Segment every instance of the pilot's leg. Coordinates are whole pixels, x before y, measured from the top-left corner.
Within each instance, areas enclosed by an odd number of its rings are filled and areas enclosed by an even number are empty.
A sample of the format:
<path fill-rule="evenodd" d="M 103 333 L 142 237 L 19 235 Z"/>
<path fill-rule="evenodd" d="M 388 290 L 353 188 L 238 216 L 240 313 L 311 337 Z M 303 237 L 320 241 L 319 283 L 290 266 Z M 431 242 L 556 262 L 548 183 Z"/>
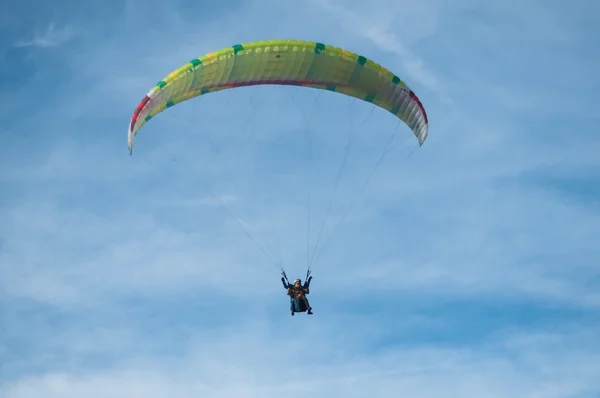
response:
<path fill-rule="evenodd" d="M 307 313 L 308 315 L 312 315 L 313 313 L 312 314 L 312 309 L 309 304 L 308 300 L 305 296 L 304 298 L 304 301 L 307 309 Z"/>

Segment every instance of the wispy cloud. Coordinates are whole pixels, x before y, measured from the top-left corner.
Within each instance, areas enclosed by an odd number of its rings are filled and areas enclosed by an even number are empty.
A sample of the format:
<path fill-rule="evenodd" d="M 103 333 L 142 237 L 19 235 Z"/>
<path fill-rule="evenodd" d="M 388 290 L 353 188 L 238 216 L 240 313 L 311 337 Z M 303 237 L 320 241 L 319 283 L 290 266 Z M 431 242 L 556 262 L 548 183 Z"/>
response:
<path fill-rule="evenodd" d="M 75 31 L 70 26 L 65 26 L 62 28 L 56 29 L 54 23 L 50 23 L 44 32 L 36 33 L 32 39 L 23 39 L 18 41 L 13 45 L 16 47 L 38 47 L 45 48 L 58 46 L 68 41 L 75 35 Z"/>

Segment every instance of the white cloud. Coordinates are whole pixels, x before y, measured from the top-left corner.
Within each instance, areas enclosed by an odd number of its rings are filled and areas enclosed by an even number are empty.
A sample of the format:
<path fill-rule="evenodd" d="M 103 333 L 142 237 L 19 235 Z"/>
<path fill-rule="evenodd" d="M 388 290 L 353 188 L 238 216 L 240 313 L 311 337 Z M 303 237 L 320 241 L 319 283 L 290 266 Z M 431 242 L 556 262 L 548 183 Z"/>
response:
<path fill-rule="evenodd" d="M 65 26 L 61 29 L 56 29 L 54 23 L 50 23 L 44 32 L 37 34 L 36 33 L 32 39 L 25 39 L 17 41 L 14 45 L 16 47 L 38 47 L 45 48 L 58 46 L 68 41 L 75 35 L 75 31 L 69 26 Z"/>
<path fill-rule="evenodd" d="M 284 337 L 278 334 L 286 329 L 274 331 L 263 316 L 253 321 L 241 321 L 235 329 L 211 331 L 203 339 L 192 331 L 183 355 L 170 355 L 160 360 L 139 355 L 117 360 L 111 369 L 103 370 L 81 367 L 26 378 L 5 384 L 5 397 L 10 398 L 27 398 L 36 396 L 87 397 L 191 397 L 199 394 L 222 397 L 240 394 L 247 397 L 304 396 L 324 397 L 336 394 L 353 397 L 373 396 L 378 397 L 388 396 L 391 390 L 403 395 L 437 398 L 452 395 L 470 397 L 542 396 L 547 397 L 563 397 L 596 392 L 600 357 L 595 333 L 562 330 L 551 334 L 502 333 L 479 346 L 449 348 L 424 344 L 411 347 L 401 345 L 375 354 L 366 355 L 361 350 L 367 343 L 359 340 L 370 337 L 367 330 L 376 325 L 357 325 L 353 331 L 342 324 L 335 325 L 335 316 L 330 322 L 313 318 L 314 326 L 299 323 L 305 319 L 294 319 L 297 331 Z M 588 344 L 586 350 L 563 349 L 574 344 Z M 354 344 L 354 350 L 348 350 L 348 344 Z M 336 343 L 335 336 L 343 337 Z"/>

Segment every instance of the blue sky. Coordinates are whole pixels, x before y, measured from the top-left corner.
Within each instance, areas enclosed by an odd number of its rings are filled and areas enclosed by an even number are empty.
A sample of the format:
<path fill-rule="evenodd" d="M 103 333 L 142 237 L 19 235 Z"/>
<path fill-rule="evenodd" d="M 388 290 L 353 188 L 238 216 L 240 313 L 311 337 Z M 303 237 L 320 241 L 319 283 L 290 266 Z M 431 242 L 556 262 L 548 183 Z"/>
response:
<path fill-rule="evenodd" d="M 0 280 L 0 390 L 5 398 L 56 397 L 280 397 L 382 396 L 445 397 L 597 397 L 600 393 L 600 190 L 600 168 L 597 103 L 600 34 L 596 23 L 600 2 L 518 1 L 391 1 L 170 1 L 40 2 L 24 0 L 3 2 L 0 14 Z M 430 120 L 429 137 L 421 149 L 406 125 L 399 126 L 390 151 L 363 192 L 356 196 L 398 124 L 392 115 L 371 105 L 331 93 L 299 88 L 253 87 L 216 93 L 172 107 L 141 128 L 132 157 L 126 148 L 127 125 L 138 102 L 159 79 L 192 58 L 236 43 L 275 38 L 291 38 L 318 41 L 353 50 L 388 67 L 407 82 L 425 104 Z M 276 264 L 283 263 L 290 277 L 304 276 L 308 247 L 313 250 L 326 213 L 321 246 L 352 202 L 354 206 L 313 265 L 311 301 L 316 315 L 291 317 Z M 348 142 L 348 158 L 329 213 L 328 205 Z M 236 218 L 230 217 L 210 194 L 214 193 Z M 244 227 L 267 255 L 245 234 Z"/>

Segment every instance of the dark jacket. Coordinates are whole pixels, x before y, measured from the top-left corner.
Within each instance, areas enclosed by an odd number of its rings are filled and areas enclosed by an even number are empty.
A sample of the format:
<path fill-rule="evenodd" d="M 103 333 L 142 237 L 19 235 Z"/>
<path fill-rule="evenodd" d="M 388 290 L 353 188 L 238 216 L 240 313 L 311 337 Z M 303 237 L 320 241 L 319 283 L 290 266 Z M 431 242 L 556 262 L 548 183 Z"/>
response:
<path fill-rule="evenodd" d="M 283 288 L 287 289 L 286 294 L 293 298 L 297 300 L 305 298 L 305 295 L 310 294 L 309 286 L 312 278 L 312 275 L 304 284 L 304 285 L 300 287 L 295 287 L 294 285 L 287 283 L 282 277 Z"/>

